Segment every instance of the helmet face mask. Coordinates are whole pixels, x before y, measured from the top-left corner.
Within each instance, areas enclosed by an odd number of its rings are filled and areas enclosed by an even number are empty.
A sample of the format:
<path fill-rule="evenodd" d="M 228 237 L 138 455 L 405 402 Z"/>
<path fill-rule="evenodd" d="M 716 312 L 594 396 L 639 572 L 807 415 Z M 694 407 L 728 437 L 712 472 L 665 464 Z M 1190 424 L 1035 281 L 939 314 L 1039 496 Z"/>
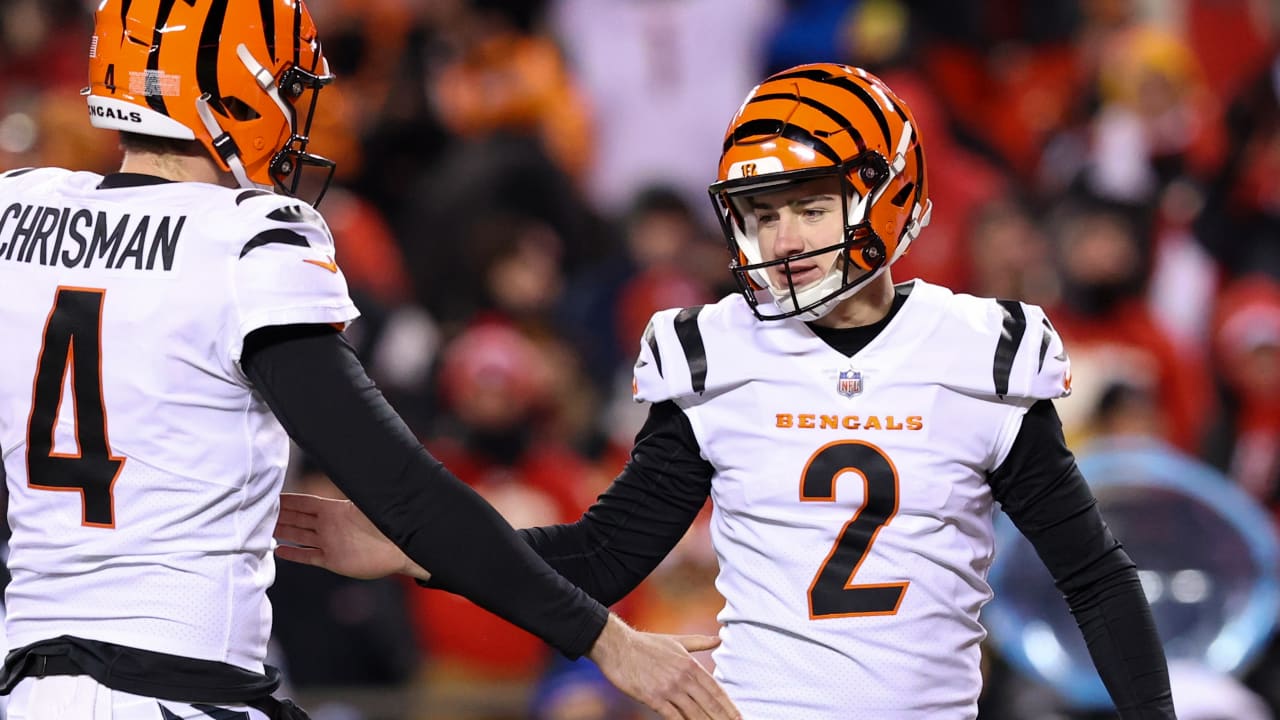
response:
<path fill-rule="evenodd" d="M 309 134 L 319 91 L 332 80 L 307 8 L 301 0 L 192 0 L 174 3 L 161 0 L 101 0 L 95 14 L 95 32 L 90 48 L 90 84 L 85 90 L 93 126 L 146 135 L 199 141 L 220 169 L 233 175 L 240 186 L 271 188 L 295 196 L 302 188 L 315 189 L 318 202 L 332 177 L 335 164 L 308 151 Z M 321 182 L 302 181 L 303 169 L 321 177 Z"/>
<path fill-rule="evenodd" d="M 763 321 L 797 317 L 807 321 L 817 320 L 872 281 L 896 260 L 928 221 L 930 207 L 925 186 L 923 151 L 910 112 L 882 82 L 864 71 L 838 64 L 805 65 L 774 75 L 753 89 L 727 129 L 718 181 L 708 188 L 731 255 L 730 270 L 753 312 Z M 832 177 L 839 178 L 844 230 L 827 245 L 768 261 L 763 259 L 750 197 Z M 834 253 L 838 255 L 823 280 L 796 288 L 789 282 L 771 283 L 768 270 L 778 268 L 788 278 L 791 263 Z M 765 289 L 772 295 L 773 307 L 761 305 L 758 293 Z"/>
<path fill-rule="evenodd" d="M 334 80 L 332 75 L 319 75 L 294 65 L 285 71 L 279 82 L 280 93 L 285 99 L 291 115 L 290 127 L 294 129 L 284 147 L 272 157 L 269 166 L 271 179 L 276 189 L 291 196 L 298 197 L 303 181 L 304 172 L 310 169 L 307 177 L 321 176 L 324 180 L 307 182 L 305 187 L 319 187 L 318 192 L 311 204 L 316 207 L 323 198 L 336 169 L 336 163 L 326 158 L 306 152 L 320 90 Z M 297 104 L 307 93 L 310 97 L 305 117 L 300 127 L 298 119 Z"/>

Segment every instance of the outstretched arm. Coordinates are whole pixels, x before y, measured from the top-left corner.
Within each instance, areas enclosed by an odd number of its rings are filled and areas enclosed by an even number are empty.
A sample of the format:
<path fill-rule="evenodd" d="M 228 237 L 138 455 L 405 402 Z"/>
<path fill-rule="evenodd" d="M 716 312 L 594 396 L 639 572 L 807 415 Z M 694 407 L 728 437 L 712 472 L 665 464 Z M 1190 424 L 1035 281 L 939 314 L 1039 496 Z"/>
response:
<path fill-rule="evenodd" d="M 1175 718 L 1166 659 L 1151 612 L 1137 575 L 1136 567 L 1107 527 L 1063 437 L 1061 423 L 1050 400 L 1037 402 L 1027 413 L 1007 460 L 989 477 L 995 499 L 1032 544 L 1056 581 L 1079 625 L 1093 661 L 1122 718 L 1147 719 Z"/>
<path fill-rule="evenodd" d="M 338 332 L 324 325 L 267 328 L 250 334 L 241 360 L 245 372 L 287 431 L 373 522 L 379 532 L 394 541 L 418 566 L 429 568 L 440 585 L 532 632 L 570 657 L 589 654 L 615 684 L 667 718 L 739 717 L 722 689 L 686 650 L 690 644 L 701 650 L 714 638 L 689 639 L 639 633 L 625 626 L 602 606 L 562 578 L 519 539 L 499 514 L 426 452 L 368 378 L 353 351 Z"/>
<path fill-rule="evenodd" d="M 612 485 L 577 522 L 518 530 L 519 534 L 560 574 L 604 605 L 612 605 L 633 590 L 665 557 L 682 538 L 705 503 L 710 489 L 712 467 L 701 456 L 688 418 L 673 402 L 653 404 L 645 424 L 637 435 L 631 458 Z M 285 494 L 276 537 L 305 547 L 280 547 L 277 553 L 285 559 L 317 565 L 350 577 L 373 578 L 395 573 L 407 574 L 429 587 L 437 586 L 428 572 L 401 552 L 354 508 L 307 496 Z"/>

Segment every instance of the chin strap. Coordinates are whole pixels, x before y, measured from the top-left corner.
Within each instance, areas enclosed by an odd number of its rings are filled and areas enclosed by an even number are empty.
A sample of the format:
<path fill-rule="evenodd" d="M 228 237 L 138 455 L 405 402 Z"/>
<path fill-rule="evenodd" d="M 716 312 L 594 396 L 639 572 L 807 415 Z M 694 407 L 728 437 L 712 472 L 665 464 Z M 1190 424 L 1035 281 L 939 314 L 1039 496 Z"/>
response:
<path fill-rule="evenodd" d="M 890 262 L 890 264 L 905 254 L 912 242 L 929 223 L 931 219 L 932 205 L 931 200 L 926 199 L 923 204 L 917 204 L 913 210 L 911 218 L 904 229 L 897 248 Z"/>
<path fill-rule="evenodd" d="M 227 165 L 240 187 L 248 189 L 263 189 L 249 179 L 239 155 L 239 150 L 233 138 L 221 128 L 209 106 L 211 95 L 205 93 L 195 101 L 197 113 L 205 129 L 213 138 L 213 148 Z"/>
<path fill-rule="evenodd" d="M 268 95 L 279 108 L 284 118 L 292 118 L 292 112 L 280 96 L 275 79 L 271 72 L 254 57 L 245 44 L 241 43 L 236 48 L 237 57 L 253 76 L 262 91 Z"/>

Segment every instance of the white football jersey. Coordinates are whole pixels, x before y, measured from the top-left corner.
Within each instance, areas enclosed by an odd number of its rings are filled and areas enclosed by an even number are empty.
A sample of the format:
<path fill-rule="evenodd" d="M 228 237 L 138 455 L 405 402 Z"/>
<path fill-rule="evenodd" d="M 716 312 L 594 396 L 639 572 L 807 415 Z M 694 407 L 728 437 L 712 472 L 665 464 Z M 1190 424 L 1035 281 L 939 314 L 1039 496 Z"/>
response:
<path fill-rule="evenodd" d="M 1037 399 L 1063 396 L 1069 391 L 1069 365 L 1060 340 L 1039 307 L 956 294 L 917 280 L 904 305 L 875 339 L 850 359 L 829 346 L 798 320 L 759 322 L 738 293 L 707 307 L 658 312 L 645 333 L 635 374 L 635 396 L 640 401 L 673 400 L 685 410 L 704 456 L 714 468 L 712 539 L 721 566 L 716 586 L 725 599 L 715 673 L 747 720 L 974 719 L 981 685 L 979 611 L 992 595 L 986 579 L 993 557 L 993 503 L 986 477 L 1008 454 L 1027 408 Z"/>
<path fill-rule="evenodd" d="M 169 183 L 99 189 L 101 175 L 57 169 L 35 169 L 0 174 L 0 339 L 0 444 L 9 497 L 8 518 L 12 530 L 6 628 L 11 649 L 62 634 L 228 664 L 262 673 L 272 618 L 265 591 L 273 580 L 272 534 L 289 447 L 287 435 L 241 371 L 238 363 L 245 335 L 264 326 L 310 323 L 346 324 L 358 315 L 333 258 L 333 240 L 319 213 L 297 200 L 263 191 L 230 189 L 202 183 Z"/>

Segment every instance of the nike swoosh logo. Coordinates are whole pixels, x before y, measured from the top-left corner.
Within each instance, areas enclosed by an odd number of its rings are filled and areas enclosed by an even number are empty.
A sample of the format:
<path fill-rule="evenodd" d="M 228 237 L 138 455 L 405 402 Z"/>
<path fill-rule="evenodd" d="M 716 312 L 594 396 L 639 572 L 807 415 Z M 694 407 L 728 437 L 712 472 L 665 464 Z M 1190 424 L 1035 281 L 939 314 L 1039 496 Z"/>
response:
<path fill-rule="evenodd" d="M 304 259 L 303 262 L 317 266 L 329 271 L 331 273 L 337 273 L 338 267 L 335 261 L 330 257 L 323 261 L 311 259 Z"/>

